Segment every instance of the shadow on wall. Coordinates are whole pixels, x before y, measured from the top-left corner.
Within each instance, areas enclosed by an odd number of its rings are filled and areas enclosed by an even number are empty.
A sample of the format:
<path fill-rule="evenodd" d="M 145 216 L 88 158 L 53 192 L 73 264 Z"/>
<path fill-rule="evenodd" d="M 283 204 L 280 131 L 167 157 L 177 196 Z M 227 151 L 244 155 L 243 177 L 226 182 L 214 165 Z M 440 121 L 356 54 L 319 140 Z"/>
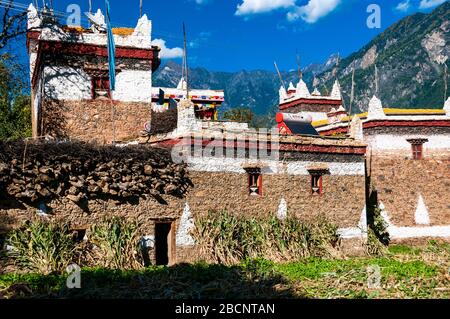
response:
<path fill-rule="evenodd" d="M 66 70 L 62 73 L 60 68 L 58 71 L 53 74 L 46 74 L 44 80 L 44 85 L 41 104 L 42 108 L 41 115 L 39 119 L 38 128 L 41 136 L 51 136 L 57 138 L 68 138 L 66 130 L 67 123 L 64 115 L 65 109 L 64 102 L 56 99 L 58 92 L 57 88 L 52 83 L 51 85 L 52 80 L 56 80 L 63 78 L 65 82 L 68 82 L 65 87 L 76 87 L 81 92 L 82 88 L 78 82 L 72 80 L 73 76 L 78 76 L 81 74 L 75 70 L 71 71 Z"/>

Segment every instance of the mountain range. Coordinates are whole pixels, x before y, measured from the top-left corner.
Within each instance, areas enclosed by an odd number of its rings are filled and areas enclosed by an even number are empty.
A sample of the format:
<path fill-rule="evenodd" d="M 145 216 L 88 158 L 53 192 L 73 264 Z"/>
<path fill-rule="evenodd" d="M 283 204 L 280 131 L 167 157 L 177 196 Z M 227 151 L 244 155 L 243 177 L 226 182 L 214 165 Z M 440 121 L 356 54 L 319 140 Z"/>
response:
<path fill-rule="evenodd" d="M 450 41 L 450 2 L 446 2 L 428 14 L 417 13 L 403 19 L 391 26 L 355 53 L 341 59 L 337 55 L 333 55 L 324 63 L 312 64 L 302 69 L 303 78 L 312 91 L 313 83 L 324 94 L 329 92 L 336 76 L 339 80 L 344 98 L 344 106 L 348 109 L 350 105 L 351 86 L 353 69 L 355 70 L 354 101 L 352 105 L 352 112 L 366 111 L 370 98 L 375 94 L 381 99 L 385 107 L 398 108 L 442 108 L 444 103 L 445 67 L 449 67 Z M 256 115 L 264 116 L 275 113 L 278 103 L 278 91 L 280 87 L 280 80 L 276 72 L 262 70 L 231 72 L 213 72 L 200 67 L 190 69 L 189 74 L 190 87 L 204 89 L 225 89 L 225 101 L 222 111 L 235 107 L 250 107 Z M 153 74 L 153 86 L 173 87 L 177 85 L 181 76 L 182 66 L 172 61 L 168 61 Z M 287 86 L 290 81 L 297 83 L 299 76 L 297 71 L 280 72 Z M 379 76 L 375 76 L 375 65 Z"/>

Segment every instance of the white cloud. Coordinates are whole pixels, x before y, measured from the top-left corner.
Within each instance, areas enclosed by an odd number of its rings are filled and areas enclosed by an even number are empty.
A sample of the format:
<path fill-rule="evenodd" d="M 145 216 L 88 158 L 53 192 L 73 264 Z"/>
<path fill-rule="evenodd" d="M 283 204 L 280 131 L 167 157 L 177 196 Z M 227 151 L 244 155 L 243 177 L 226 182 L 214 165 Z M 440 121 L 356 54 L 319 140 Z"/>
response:
<path fill-rule="evenodd" d="M 409 10 L 411 6 L 410 0 L 406 0 L 404 1 L 403 1 L 399 3 L 398 4 L 395 9 L 395 10 L 403 12 L 405 12 Z"/>
<path fill-rule="evenodd" d="M 316 22 L 321 18 L 327 15 L 336 9 L 336 7 L 340 4 L 341 0 L 309 0 L 308 4 L 301 6 L 296 6 L 295 11 L 288 12 L 287 17 L 289 21 L 294 21 L 300 18 L 306 22 L 311 24 Z"/>
<path fill-rule="evenodd" d="M 183 49 L 179 48 L 180 47 L 171 48 L 167 48 L 166 45 L 166 41 L 162 39 L 155 39 L 152 41 L 152 45 L 158 46 L 161 50 L 159 56 L 163 59 L 179 58 L 183 56 Z"/>
<path fill-rule="evenodd" d="M 243 0 L 243 3 L 237 6 L 237 11 L 236 9 L 235 15 L 241 16 L 269 12 L 278 9 L 284 8 L 288 8 L 294 6 L 296 0 Z"/>
<path fill-rule="evenodd" d="M 195 0 L 196 3 L 200 5 L 205 4 L 209 2 L 209 0 Z"/>
<path fill-rule="evenodd" d="M 426 9 L 434 7 L 439 5 L 447 1 L 448 0 L 421 0 L 419 8 L 422 9 Z"/>

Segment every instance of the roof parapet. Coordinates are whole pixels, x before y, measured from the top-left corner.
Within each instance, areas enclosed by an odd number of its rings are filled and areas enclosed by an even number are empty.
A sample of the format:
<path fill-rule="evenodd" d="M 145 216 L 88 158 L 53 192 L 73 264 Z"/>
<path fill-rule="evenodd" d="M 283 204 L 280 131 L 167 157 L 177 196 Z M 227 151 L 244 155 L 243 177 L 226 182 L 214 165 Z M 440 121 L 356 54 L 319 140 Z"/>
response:
<path fill-rule="evenodd" d="M 379 99 L 374 95 L 370 101 L 369 103 L 368 110 L 368 119 L 374 119 L 385 118 L 386 116 L 383 110 L 383 108 L 381 100 Z"/>
<path fill-rule="evenodd" d="M 447 118 L 448 117 L 450 117 L 450 97 L 449 97 L 444 104 L 444 105 L 443 109 L 445 110 Z"/>
<path fill-rule="evenodd" d="M 337 100 L 342 100 L 342 97 L 340 89 L 339 81 L 337 80 L 335 80 L 330 97 Z"/>
<path fill-rule="evenodd" d="M 41 27 L 42 23 L 42 21 L 40 18 L 37 10 L 31 2 L 27 10 L 27 30 L 34 29 Z"/>

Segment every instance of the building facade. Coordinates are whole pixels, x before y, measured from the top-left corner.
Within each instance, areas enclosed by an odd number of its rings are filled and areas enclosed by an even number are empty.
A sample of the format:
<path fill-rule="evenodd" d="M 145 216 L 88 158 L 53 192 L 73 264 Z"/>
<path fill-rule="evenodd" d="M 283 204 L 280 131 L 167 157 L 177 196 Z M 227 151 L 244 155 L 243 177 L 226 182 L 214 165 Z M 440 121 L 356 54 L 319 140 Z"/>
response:
<path fill-rule="evenodd" d="M 113 29 L 114 38 L 116 45 L 116 90 L 110 93 L 108 66 L 107 37 L 104 25 L 105 18 L 99 9 L 94 16 L 99 25 L 94 24 L 90 29 L 62 26 L 55 22 L 50 13 L 41 15 L 31 4 L 28 11 L 28 21 L 27 44 L 30 61 L 30 72 L 32 92 L 32 124 L 34 137 L 45 136 L 96 141 L 103 143 L 109 143 L 113 141 L 125 141 L 137 138 L 145 123 L 151 118 L 152 86 L 152 72 L 161 64 L 158 57 L 159 49 L 151 44 L 151 24 L 146 15 L 139 19 L 134 29 L 124 28 Z"/>

